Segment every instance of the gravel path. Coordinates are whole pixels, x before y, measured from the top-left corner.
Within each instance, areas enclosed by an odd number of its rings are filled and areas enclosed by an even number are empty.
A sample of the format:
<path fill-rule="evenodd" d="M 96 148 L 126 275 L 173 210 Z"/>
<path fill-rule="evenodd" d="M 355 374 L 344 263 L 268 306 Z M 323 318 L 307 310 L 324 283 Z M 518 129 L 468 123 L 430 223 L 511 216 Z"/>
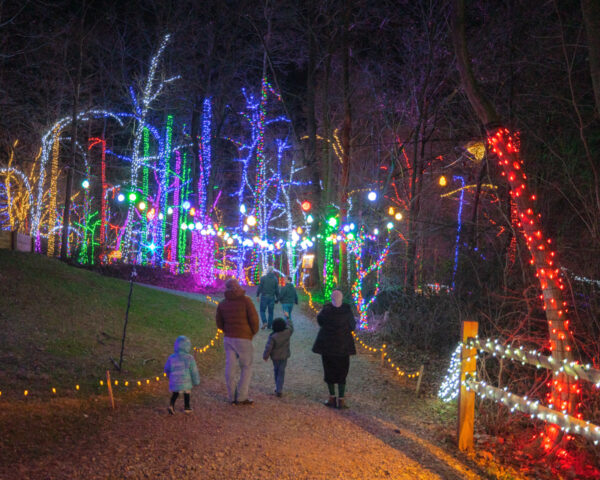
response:
<path fill-rule="evenodd" d="M 174 417 L 167 415 L 168 392 L 164 383 L 157 387 L 156 400 L 144 405 L 120 409 L 106 418 L 105 425 L 94 439 L 85 444 L 74 445 L 42 458 L 34 464 L 14 465 L 15 478 L 48 479 L 237 479 L 276 480 L 297 479 L 473 479 L 486 478 L 472 465 L 449 454 L 433 442 L 435 425 L 423 403 L 416 399 L 412 390 L 402 387 L 390 370 L 381 369 L 373 358 L 363 354 L 352 357 L 347 392 L 349 410 L 339 411 L 327 408 L 320 403 L 327 395 L 319 356 L 309 352 L 318 329 L 310 318 L 296 309 L 293 313 L 296 329 L 292 339 L 292 356 L 288 363 L 283 398 L 270 395 L 274 388 L 271 362 L 265 363 L 261 357 L 268 333 L 262 329 L 255 338 L 255 367 L 251 388 L 252 406 L 233 406 L 227 403 L 222 361 L 217 371 L 201 371 L 202 383 L 192 393 L 193 415 L 177 412 Z M 275 314 L 281 313 L 277 304 Z"/>

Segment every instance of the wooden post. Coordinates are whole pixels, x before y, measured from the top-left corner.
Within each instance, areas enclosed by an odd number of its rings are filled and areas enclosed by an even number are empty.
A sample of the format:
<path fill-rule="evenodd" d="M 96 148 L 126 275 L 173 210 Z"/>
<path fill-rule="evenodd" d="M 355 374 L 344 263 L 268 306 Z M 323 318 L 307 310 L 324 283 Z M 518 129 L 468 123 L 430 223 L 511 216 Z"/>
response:
<path fill-rule="evenodd" d="M 385 360 L 386 352 L 385 353 L 386 348 L 386 344 L 383 344 L 381 350 L 381 356 L 380 363 L 382 368 L 385 364 Z"/>
<path fill-rule="evenodd" d="M 474 445 L 473 441 L 474 421 L 475 392 L 466 390 L 463 383 L 467 374 L 474 375 L 476 372 L 476 358 L 477 350 L 473 348 L 468 349 L 463 347 L 461 351 L 461 364 L 460 389 L 458 407 L 458 446 L 460 451 L 472 450 Z M 466 321 L 462 323 L 461 341 L 466 344 L 468 339 L 476 337 L 478 333 L 478 322 L 472 321 Z"/>
<path fill-rule="evenodd" d="M 110 373 L 108 369 L 106 373 L 107 377 L 107 386 L 111 403 L 113 410 L 115 409 L 114 397 L 113 394 L 111 382 Z"/>
<path fill-rule="evenodd" d="M 417 381 L 417 383 L 415 391 L 415 394 L 418 398 L 419 393 L 424 370 L 424 366 L 423 363 L 420 367 L 418 376 Z"/>

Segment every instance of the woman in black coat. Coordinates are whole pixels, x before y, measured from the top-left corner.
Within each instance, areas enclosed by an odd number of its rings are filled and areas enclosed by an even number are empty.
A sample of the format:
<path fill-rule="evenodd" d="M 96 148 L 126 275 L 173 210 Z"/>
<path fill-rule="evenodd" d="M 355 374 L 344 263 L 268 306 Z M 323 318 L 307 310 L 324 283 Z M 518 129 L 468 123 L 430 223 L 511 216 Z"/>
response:
<path fill-rule="evenodd" d="M 346 408 L 344 399 L 346 380 L 349 369 L 349 356 L 356 354 L 352 332 L 355 328 L 356 322 L 350 306 L 342 303 L 343 295 L 341 291 L 335 289 L 331 295 L 331 303 L 326 304 L 318 314 L 317 319 L 320 329 L 312 349 L 313 353 L 321 354 L 324 371 L 324 379 L 329 389 L 329 399 L 324 404 L 329 407 Z M 338 384 L 338 396 L 337 401 L 335 394 L 335 384 Z"/>

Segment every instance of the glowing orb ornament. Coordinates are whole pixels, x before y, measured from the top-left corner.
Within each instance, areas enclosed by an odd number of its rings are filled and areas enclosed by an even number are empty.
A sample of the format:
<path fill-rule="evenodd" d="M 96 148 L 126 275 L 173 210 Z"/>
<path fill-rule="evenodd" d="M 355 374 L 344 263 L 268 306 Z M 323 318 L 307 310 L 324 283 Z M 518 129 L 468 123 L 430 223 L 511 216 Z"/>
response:
<path fill-rule="evenodd" d="M 367 197 L 369 201 L 375 201 L 377 198 L 377 193 L 373 191 L 369 192 Z"/>
<path fill-rule="evenodd" d="M 86 179 L 84 180 L 83 180 L 81 184 L 84 189 L 85 189 L 89 188 L 90 184 L 90 182 Z"/>

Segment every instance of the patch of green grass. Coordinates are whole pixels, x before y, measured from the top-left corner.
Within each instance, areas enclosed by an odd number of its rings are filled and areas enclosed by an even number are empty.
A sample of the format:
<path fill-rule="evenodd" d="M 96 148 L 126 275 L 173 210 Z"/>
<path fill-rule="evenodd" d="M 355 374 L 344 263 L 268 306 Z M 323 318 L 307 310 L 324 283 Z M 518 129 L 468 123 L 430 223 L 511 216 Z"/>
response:
<path fill-rule="evenodd" d="M 162 374 L 162 368 L 177 336 L 186 334 L 195 346 L 203 346 L 215 335 L 214 307 L 201 302 L 134 284 L 125 345 L 122 372 L 116 372 L 111 358 L 118 362 L 130 283 L 122 280 L 105 277 L 39 255 L 0 250 L 0 389 L 3 398 L 21 398 L 25 389 L 29 390 L 31 396 L 49 396 L 52 386 L 63 392 L 74 392 L 74 385 L 80 385 L 82 391 L 97 392 L 100 379 L 105 378 L 107 369 L 116 378 L 133 380 Z M 215 355 L 209 351 L 202 360 L 203 365 Z"/>

